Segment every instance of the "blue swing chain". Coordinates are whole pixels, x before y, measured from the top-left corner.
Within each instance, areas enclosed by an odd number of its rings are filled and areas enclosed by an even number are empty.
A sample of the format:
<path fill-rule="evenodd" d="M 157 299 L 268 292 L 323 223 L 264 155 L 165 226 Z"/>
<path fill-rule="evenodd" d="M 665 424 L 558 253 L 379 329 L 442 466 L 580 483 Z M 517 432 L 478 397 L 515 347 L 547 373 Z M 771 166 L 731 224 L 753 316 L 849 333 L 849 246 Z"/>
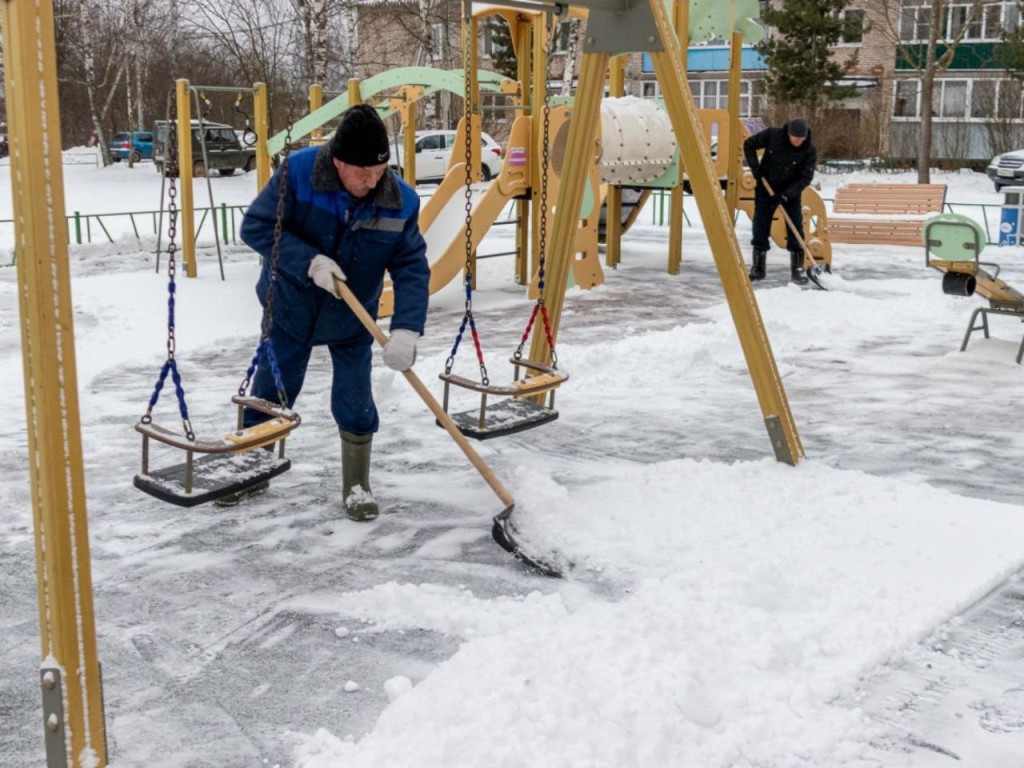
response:
<path fill-rule="evenodd" d="M 178 209 L 176 202 L 177 191 L 174 179 L 174 166 L 177 162 L 176 131 L 177 125 L 176 104 L 173 104 L 168 122 L 167 147 L 167 167 L 171 172 L 168 193 L 169 202 L 168 207 L 168 307 L 167 358 L 162 367 L 149 402 L 147 410 L 141 420 L 143 424 L 152 424 L 152 413 L 169 372 L 173 381 L 185 435 L 189 441 L 195 441 L 195 436 L 190 420 L 183 386 L 175 357 L 176 345 L 175 323 L 176 265 L 176 218 Z"/>
<path fill-rule="evenodd" d="M 465 174 L 464 190 L 465 202 L 465 244 L 466 258 L 464 270 L 465 302 L 465 312 L 451 350 L 445 364 L 445 374 L 449 376 L 454 365 L 456 355 L 467 325 L 470 327 L 479 366 L 482 386 L 489 386 L 489 379 L 479 335 L 472 309 L 473 258 L 472 229 L 472 133 L 473 99 L 471 80 L 468 74 L 472 63 L 472 47 L 469 40 L 469 30 L 473 29 L 473 24 L 464 24 L 465 38 L 463 42 L 464 56 L 464 80 Z"/>
<path fill-rule="evenodd" d="M 289 168 L 288 157 L 290 153 L 292 124 L 290 118 L 286 128 L 285 142 L 279 182 L 273 245 L 272 244 L 269 283 L 261 323 L 260 342 L 238 390 L 239 397 L 245 395 L 262 356 L 269 367 L 275 383 L 279 404 L 285 409 L 289 408 L 289 402 L 270 335 L 273 323 L 272 308 L 278 280 L 278 268 L 285 210 L 285 198 L 287 191 L 287 180 Z"/>

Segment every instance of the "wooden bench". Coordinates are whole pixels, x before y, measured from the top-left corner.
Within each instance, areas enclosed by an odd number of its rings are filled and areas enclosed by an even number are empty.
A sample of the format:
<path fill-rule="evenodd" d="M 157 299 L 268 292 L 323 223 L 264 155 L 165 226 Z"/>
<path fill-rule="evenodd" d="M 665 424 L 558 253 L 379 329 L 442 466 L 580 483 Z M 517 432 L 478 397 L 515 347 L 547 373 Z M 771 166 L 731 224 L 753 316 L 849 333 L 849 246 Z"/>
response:
<path fill-rule="evenodd" d="M 941 213 L 944 207 L 946 184 L 861 184 L 848 185 L 837 189 L 832 214 L 854 214 L 857 218 L 829 216 L 827 223 L 828 232 L 831 242 L 858 244 L 920 245 L 922 228 L 925 216 L 932 213 Z M 905 218 L 890 218 L 898 215 Z"/>
<path fill-rule="evenodd" d="M 989 338 L 988 314 L 1010 316 L 1024 322 L 1024 295 L 999 277 L 999 266 L 992 262 L 982 261 L 980 257 L 987 241 L 986 233 L 979 223 L 965 216 L 954 214 L 944 214 L 930 218 L 922 230 L 927 265 L 943 273 L 943 291 L 949 295 L 970 296 L 976 292 L 990 302 L 988 307 L 978 307 L 972 312 L 960 350 L 965 351 L 973 331 L 982 330 L 985 338 Z M 1024 338 L 1017 351 L 1016 362 L 1021 365 L 1024 356 Z"/>

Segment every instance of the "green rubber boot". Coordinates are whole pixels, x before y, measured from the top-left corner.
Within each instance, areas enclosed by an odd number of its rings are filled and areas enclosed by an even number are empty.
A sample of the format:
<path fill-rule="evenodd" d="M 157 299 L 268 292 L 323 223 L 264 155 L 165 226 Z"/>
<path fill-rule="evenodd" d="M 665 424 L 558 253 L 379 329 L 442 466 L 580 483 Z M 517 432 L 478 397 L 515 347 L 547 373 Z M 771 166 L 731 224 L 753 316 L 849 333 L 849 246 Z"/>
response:
<path fill-rule="evenodd" d="M 379 508 L 373 496 L 369 481 L 372 434 L 360 435 L 341 431 L 342 451 L 343 497 L 347 515 L 350 519 L 361 522 L 375 519 L 379 514 Z"/>

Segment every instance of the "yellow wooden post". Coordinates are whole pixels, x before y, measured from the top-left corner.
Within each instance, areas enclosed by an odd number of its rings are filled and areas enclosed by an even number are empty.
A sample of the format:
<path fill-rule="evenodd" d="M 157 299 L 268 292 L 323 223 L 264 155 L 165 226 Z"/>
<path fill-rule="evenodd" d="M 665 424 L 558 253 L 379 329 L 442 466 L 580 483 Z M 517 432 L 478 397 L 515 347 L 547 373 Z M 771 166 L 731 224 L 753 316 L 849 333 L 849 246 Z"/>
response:
<path fill-rule="evenodd" d="M 309 113 L 311 114 L 321 107 L 323 103 L 323 86 L 317 82 L 309 86 L 308 91 Z M 323 134 L 322 127 L 318 126 L 311 131 L 309 141 L 311 145 L 319 145 L 323 143 Z"/>
<path fill-rule="evenodd" d="M 423 95 L 423 88 L 419 86 L 406 85 L 401 87 L 395 96 L 389 99 L 389 109 L 399 113 L 403 140 L 403 164 L 401 169 L 404 180 L 412 186 L 416 186 L 416 161 L 415 152 L 416 138 L 415 134 L 416 126 L 416 103 Z"/>
<path fill-rule="evenodd" d="M 531 85 L 537 72 L 531 55 L 532 49 L 531 45 L 538 17 L 542 19 L 543 15 L 539 14 L 526 19 L 517 14 L 514 21 L 509 21 L 517 59 L 517 77 L 519 85 L 518 105 L 523 107 L 523 101 L 534 96 Z M 524 285 L 529 284 L 529 255 L 531 251 L 530 223 L 531 201 L 518 198 L 515 202 L 516 212 L 515 239 L 516 246 L 515 277 L 517 284 Z M 530 106 L 531 123 L 536 126 L 538 113 L 535 101 Z M 533 153 L 533 146 L 528 146 L 528 164 L 536 164 L 536 157 Z M 516 119 L 526 114 L 526 109 L 516 109 Z M 535 137 L 535 131 L 531 130 L 531 136 Z M 527 183 L 533 184 L 532 176 Z"/>
<path fill-rule="evenodd" d="M 266 83 L 259 82 L 254 85 L 254 129 L 258 138 L 256 156 L 256 173 L 257 191 L 262 190 L 269 180 L 271 175 L 271 165 L 266 143 L 269 136 L 269 122 L 268 93 Z"/>
<path fill-rule="evenodd" d="M 475 17 L 464 18 L 464 24 L 468 24 L 468 71 L 463 73 L 468 79 L 470 102 L 465 105 L 465 113 L 467 120 L 467 127 L 471 141 L 471 174 L 474 181 L 479 181 L 481 177 L 481 152 L 480 137 L 482 129 L 482 113 L 480 99 L 478 69 L 479 56 L 478 21 Z"/>
<path fill-rule="evenodd" d="M 545 257 L 546 281 L 543 295 L 548 311 L 553 339 L 557 334 L 564 299 L 570 262 L 574 255 L 573 246 L 588 173 L 593 163 L 593 146 L 600 119 L 600 106 L 609 57 L 607 52 L 583 53 L 578 86 L 569 127 L 553 226 L 547 234 L 548 241 Z M 551 351 L 543 332 L 534 332 L 531 346 L 530 359 L 542 362 L 551 362 Z"/>
<path fill-rule="evenodd" d="M 609 184 L 606 198 L 605 235 L 606 257 L 606 265 L 615 269 L 621 260 L 622 216 L 622 198 L 621 187 L 615 184 Z M 609 85 L 609 94 L 612 98 L 625 96 L 625 71 L 626 55 L 620 55 L 611 58 L 610 62 Z"/>
<path fill-rule="evenodd" d="M 726 201 L 729 214 L 734 220 L 738 203 L 739 182 L 743 135 L 740 119 L 740 97 L 742 50 L 743 34 L 733 30 L 730 41 L 730 56 L 728 104 L 729 124 L 725 135 L 726 141 L 719 141 L 718 152 L 725 152 L 728 159 Z M 733 1 L 733 12 L 736 5 Z"/>
<path fill-rule="evenodd" d="M 667 273 L 674 275 L 679 273 L 682 258 L 684 217 L 683 213 L 684 197 L 683 178 L 684 163 L 680 162 L 680 172 L 679 183 L 670 191 L 669 251 Z M 673 26 L 680 42 L 679 64 L 684 74 L 687 68 L 687 53 L 689 41 L 689 23 L 688 18 L 689 0 L 675 0 L 673 7 Z"/>
<path fill-rule="evenodd" d="M 360 86 L 360 80 L 356 78 L 350 78 L 347 82 L 347 88 L 349 100 L 348 103 L 350 107 L 363 102 L 362 101 Z"/>
<path fill-rule="evenodd" d="M 701 127 L 696 117 L 694 103 L 680 59 L 673 29 L 660 0 L 648 0 L 664 51 L 651 51 L 651 56 L 666 105 L 715 261 L 777 459 L 795 465 L 804 454 L 781 379 L 746 270 L 738 241 L 719 186 L 699 136 Z"/>
<path fill-rule="evenodd" d="M 56 69 L 53 6 L 51 0 L 9 0 L 2 4 L 3 61 L 11 161 L 12 195 L 24 376 L 29 468 L 34 520 L 42 659 L 41 684 L 44 736 L 48 765 L 105 767 L 108 760 L 96 639 L 79 408 L 65 204 L 62 179 L 61 136 Z"/>
<path fill-rule="evenodd" d="M 177 142 L 179 181 L 179 200 L 180 220 L 178 228 L 181 241 L 181 251 L 187 277 L 197 277 L 194 216 L 192 133 L 190 102 L 190 82 L 186 79 L 178 79 L 176 83 L 177 131 Z"/>
<path fill-rule="evenodd" d="M 541 207 L 542 203 L 542 150 L 544 143 L 544 106 L 547 100 L 547 48 L 549 36 L 553 31 L 548 28 L 548 16 L 539 13 L 533 20 L 533 76 L 530 97 L 533 125 L 530 150 L 531 184 L 531 215 L 532 221 L 529 278 L 524 282 L 528 284 L 539 268 Z M 549 227 L 551 217 L 547 216 Z"/>

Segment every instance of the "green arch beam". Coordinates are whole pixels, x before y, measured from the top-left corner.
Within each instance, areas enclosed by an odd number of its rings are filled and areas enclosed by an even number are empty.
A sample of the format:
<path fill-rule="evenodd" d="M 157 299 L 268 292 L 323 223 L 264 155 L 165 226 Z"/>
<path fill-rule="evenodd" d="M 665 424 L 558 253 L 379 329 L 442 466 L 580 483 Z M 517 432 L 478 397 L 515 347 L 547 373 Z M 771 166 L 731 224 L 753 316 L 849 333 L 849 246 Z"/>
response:
<path fill-rule="evenodd" d="M 404 67 L 387 71 L 370 77 L 360 82 L 360 93 L 363 98 L 371 98 L 384 92 L 407 85 L 415 85 L 424 88 L 424 96 L 440 91 L 447 91 L 460 96 L 464 95 L 463 69 L 443 70 L 424 67 Z M 294 123 L 291 129 L 291 141 L 301 139 L 342 113 L 349 106 L 347 92 L 336 97 L 324 105 Z M 481 70 L 477 74 L 480 90 L 487 93 L 501 93 L 503 84 L 516 82 L 498 73 Z M 272 156 L 284 149 L 286 131 L 281 131 L 268 139 L 266 146 L 268 153 Z M 379 111 L 384 118 L 393 114 L 393 110 L 385 109 Z"/>

